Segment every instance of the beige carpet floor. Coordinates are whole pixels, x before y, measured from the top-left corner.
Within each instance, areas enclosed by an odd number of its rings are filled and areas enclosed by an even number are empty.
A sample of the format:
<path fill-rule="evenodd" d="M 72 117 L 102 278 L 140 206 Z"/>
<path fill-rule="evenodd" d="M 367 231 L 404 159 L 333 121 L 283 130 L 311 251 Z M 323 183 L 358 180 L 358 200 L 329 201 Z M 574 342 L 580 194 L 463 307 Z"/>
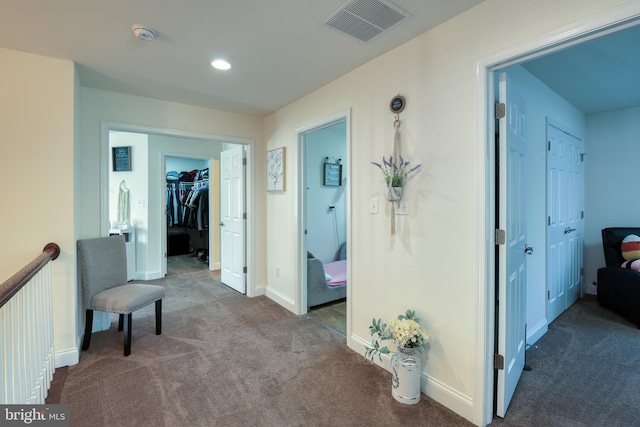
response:
<path fill-rule="evenodd" d="M 154 335 L 153 305 L 134 313 L 132 354 L 125 358 L 122 353 L 122 334 L 117 332 L 117 317 L 113 315 L 111 329 L 93 334 L 90 350 L 81 353 L 80 364 L 69 367 L 60 402 L 71 404 L 71 426 L 396 426 L 470 426 L 468 422 L 424 395 L 419 405 L 409 406 L 395 402 L 390 393 L 390 374 L 346 347 L 345 337 L 308 316 L 296 316 L 266 297 L 248 298 L 221 284 L 217 272 L 209 272 L 203 263 L 187 256 L 170 257 L 169 275 L 158 283 L 166 287 L 162 336 Z M 492 425 L 513 427 L 544 426 L 640 426 L 640 330 L 611 311 L 598 306 L 594 296 L 588 296 L 580 300 L 550 325 L 548 333 L 527 351 L 527 362 L 533 370 L 523 372 L 506 417 L 494 420 Z"/>
<path fill-rule="evenodd" d="M 113 315 L 111 329 L 93 334 L 90 348 L 81 354 L 80 363 L 69 368 L 60 403 L 71 404 L 71 426 L 400 426 L 467 426 L 471 424 L 441 405 L 423 395 L 420 403 L 412 406 L 401 404 L 391 397 L 391 375 L 346 347 L 344 337 L 307 316 L 296 316 L 266 297 L 248 298 L 221 284 L 217 273 L 209 272 L 204 265 L 195 268 L 188 256 L 172 257 L 168 277 L 155 282 L 166 287 L 167 295 L 163 304 L 163 333 L 159 337 L 154 334 L 153 305 L 140 310 L 133 315 L 132 352 L 128 358 L 122 355 L 122 334 L 117 332 L 117 317 Z"/>

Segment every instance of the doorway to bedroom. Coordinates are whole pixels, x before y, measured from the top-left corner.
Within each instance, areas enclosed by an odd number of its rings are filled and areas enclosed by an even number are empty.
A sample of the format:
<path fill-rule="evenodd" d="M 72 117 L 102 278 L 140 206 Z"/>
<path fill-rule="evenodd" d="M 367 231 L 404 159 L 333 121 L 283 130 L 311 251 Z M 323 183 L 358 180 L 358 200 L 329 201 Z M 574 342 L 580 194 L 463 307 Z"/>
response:
<path fill-rule="evenodd" d="M 304 266 L 302 297 L 307 314 L 320 323 L 344 336 L 347 336 L 347 287 L 346 280 L 347 262 L 346 258 L 347 240 L 347 188 L 346 184 L 347 130 L 347 122 L 344 116 L 300 133 L 300 142 L 303 186 L 302 205 L 303 228 Z"/>

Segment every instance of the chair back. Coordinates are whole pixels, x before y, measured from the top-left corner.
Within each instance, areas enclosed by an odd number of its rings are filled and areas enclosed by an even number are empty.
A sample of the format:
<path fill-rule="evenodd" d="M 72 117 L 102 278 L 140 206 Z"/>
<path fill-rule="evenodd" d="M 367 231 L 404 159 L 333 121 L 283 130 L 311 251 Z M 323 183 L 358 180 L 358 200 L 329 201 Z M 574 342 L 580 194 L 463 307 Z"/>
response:
<path fill-rule="evenodd" d="M 127 284 L 127 269 L 125 235 L 117 235 L 113 236 L 80 240 L 77 241 L 79 266 L 81 279 L 86 308 L 91 309 L 91 301 L 94 295 L 102 291 L 113 287 Z"/>
<path fill-rule="evenodd" d="M 625 260 L 622 255 L 621 246 L 622 241 L 627 235 L 632 234 L 640 235 L 640 228 L 620 227 L 602 228 L 602 240 L 606 267 L 620 267 Z"/>

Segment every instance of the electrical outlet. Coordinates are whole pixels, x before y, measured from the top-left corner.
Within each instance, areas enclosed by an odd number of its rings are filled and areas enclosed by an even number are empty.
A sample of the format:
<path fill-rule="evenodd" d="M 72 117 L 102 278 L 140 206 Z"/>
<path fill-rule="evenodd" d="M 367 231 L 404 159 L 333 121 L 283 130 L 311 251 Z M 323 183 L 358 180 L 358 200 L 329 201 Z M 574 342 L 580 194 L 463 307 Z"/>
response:
<path fill-rule="evenodd" d="M 277 266 L 275 268 L 275 275 L 276 277 L 280 277 L 280 268 L 281 267 Z"/>
<path fill-rule="evenodd" d="M 395 214 L 398 215 L 409 215 L 410 211 L 409 206 L 409 202 L 406 200 L 402 200 L 402 199 L 396 204 L 395 209 Z"/>
<path fill-rule="evenodd" d="M 369 202 L 370 212 L 372 214 L 378 214 L 378 199 L 377 197 L 373 197 L 371 198 L 370 199 L 370 204 Z"/>
<path fill-rule="evenodd" d="M 137 202 L 137 206 L 140 207 L 144 207 L 145 205 L 145 199 L 138 199 Z"/>

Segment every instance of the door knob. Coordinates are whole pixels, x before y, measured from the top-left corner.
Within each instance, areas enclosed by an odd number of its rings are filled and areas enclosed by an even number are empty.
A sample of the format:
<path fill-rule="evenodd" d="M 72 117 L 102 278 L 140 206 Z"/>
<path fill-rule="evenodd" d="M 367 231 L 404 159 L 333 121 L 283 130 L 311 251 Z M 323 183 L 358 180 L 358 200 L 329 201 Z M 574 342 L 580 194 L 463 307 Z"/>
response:
<path fill-rule="evenodd" d="M 568 234 L 576 230 L 575 228 L 566 227 L 564 230 L 564 233 L 567 234 Z"/>
<path fill-rule="evenodd" d="M 533 252 L 533 247 L 529 246 L 526 244 L 525 243 L 524 251 L 527 255 L 531 255 Z"/>
<path fill-rule="evenodd" d="M 221 226 L 225 226 L 224 222 L 220 222 L 219 225 Z"/>

